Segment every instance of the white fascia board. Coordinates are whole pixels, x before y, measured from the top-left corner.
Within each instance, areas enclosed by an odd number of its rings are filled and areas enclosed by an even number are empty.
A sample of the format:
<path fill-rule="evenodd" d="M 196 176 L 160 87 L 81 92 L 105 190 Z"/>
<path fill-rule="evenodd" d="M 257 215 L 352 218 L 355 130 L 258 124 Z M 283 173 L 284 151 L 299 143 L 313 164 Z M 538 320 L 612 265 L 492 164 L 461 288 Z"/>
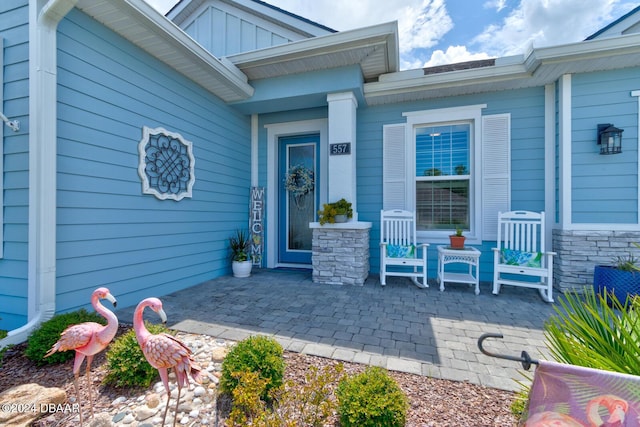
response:
<path fill-rule="evenodd" d="M 397 21 L 326 35 L 244 53 L 235 54 L 227 57 L 233 63 L 240 66 L 267 64 L 281 61 L 283 59 L 301 58 L 340 51 L 353 46 L 386 43 L 388 50 L 388 66 L 391 71 L 397 70 L 399 66 L 398 47 L 397 49 L 398 33 Z"/>
<path fill-rule="evenodd" d="M 406 79 L 386 78 L 382 81 L 363 84 L 365 97 L 369 96 L 380 96 L 412 92 L 419 90 L 426 90 L 459 85 L 469 85 L 482 83 L 503 81 L 531 77 L 532 73 L 528 71 L 523 64 L 515 64 L 517 65 L 494 66 L 481 68 L 462 70 L 436 74 L 423 75 L 417 78 L 413 74 L 403 71 L 408 78 Z"/>
<path fill-rule="evenodd" d="M 581 59 L 598 58 L 604 56 L 608 56 L 612 54 L 628 53 L 640 53 L 640 34 L 631 34 L 617 37 L 602 39 L 598 39 L 556 46 L 539 48 L 533 49 L 527 61 L 534 59 L 542 63 L 561 62 L 566 62 Z"/>

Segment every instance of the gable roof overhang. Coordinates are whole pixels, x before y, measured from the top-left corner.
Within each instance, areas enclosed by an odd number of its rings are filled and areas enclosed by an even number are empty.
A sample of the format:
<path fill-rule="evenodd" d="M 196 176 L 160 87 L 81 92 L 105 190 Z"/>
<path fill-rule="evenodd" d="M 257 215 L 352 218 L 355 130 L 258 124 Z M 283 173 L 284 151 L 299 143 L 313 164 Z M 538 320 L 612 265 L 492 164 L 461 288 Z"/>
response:
<path fill-rule="evenodd" d="M 301 16 L 295 14 L 260 0 L 217 0 L 220 2 L 228 4 L 245 11 L 251 14 L 284 27 L 304 37 L 312 37 L 337 32 L 335 30 Z M 170 20 L 180 26 L 184 27 L 185 21 L 191 18 L 193 14 L 210 4 L 215 3 L 210 0 L 181 0 L 173 6 L 166 15 Z"/>
<path fill-rule="evenodd" d="M 235 66 L 229 62 L 215 57 L 170 21 L 142 0 L 78 0 L 75 7 L 187 77 L 226 102 L 240 101 L 253 95 L 253 88 L 248 84 L 247 77 Z"/>
<path fill-rule="evenodd" d="M 383 24 L 321 36 L 249 52 L 236 54 L 226 58 L 237 66 L 251 81 L 309 72 L 359 65 L 365 82 L 375 80 L 380 74 L 396 72 L 399 68 L 398 39 L 397 21 Z"/>
<path fill-rule="evenodd" d="M 547 85 L 556 82 L 562 75 L 619 69 L 640 66 L 640 34 L 632 34 L 624 36 L 586 41 L 558 46 L 534 49 L 522 56 L 496 59 L 495 65 L 438 73 L 429 73 L 424 70 L 411 70 L 380 76 L 379 81 L 364 84 L 364 94 L 367 105 L 376 105 L 464 95 Z"/>

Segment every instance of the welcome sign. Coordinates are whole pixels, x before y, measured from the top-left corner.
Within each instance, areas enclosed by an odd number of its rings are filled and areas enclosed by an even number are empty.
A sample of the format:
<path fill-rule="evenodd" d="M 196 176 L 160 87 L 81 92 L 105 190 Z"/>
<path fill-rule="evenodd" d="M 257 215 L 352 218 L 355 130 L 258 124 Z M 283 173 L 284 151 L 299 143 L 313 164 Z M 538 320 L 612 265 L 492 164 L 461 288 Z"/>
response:
<path fill-rule="evenodd" d="M 264 187 L 252 187 L 250 195 L 250 217 L 249 222 L 251 238 L 250 247 L 250 254 L 253 266 L 262 267 L 263 249 L 263 241 L 264 229 L 263 225 L 264 211 Z"/>

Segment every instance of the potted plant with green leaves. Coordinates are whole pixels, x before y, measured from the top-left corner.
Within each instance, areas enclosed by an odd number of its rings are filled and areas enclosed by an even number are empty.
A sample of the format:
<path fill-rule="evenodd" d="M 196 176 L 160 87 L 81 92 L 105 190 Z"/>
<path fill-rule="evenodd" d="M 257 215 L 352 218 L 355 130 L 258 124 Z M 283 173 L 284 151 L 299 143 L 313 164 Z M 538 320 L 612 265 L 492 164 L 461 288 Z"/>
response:
<path fill-rule="evenodd" d="M 455 233 L 449 236 L 450 238 L 450 247 L 453 249 L 463 249 L 466 238 L 463 234 L 463 231 L 461 227 L 456 227 Z"/>
<path fill-rule="evenodd" d="M 249 233 L 243 230 L 237 230 L 229 239 L 229 244 L 232 256 L 232 269 L 234 277 L 249 277 L 252 269 L 252 262 L 249 256 L 249 250 L 250 244 Z"/>
<path fill-rule="evenodd" d="M 620 302 L 625 302 L 628 296 L 640 295 L 640 267 L 638 264 L 640 260 L 630 252 L 629 254 L 613 258 L 613 265 L 596 265 L 594 268 L 594 277 L 593 284 L 595 292 L 599 294 L 610 293 L 614 293 Z M 635 244 L 636 248 L 639 245 Z"/>
<path fill-rule="evenodd" d="M 343 198 L 338 201 L 331 203 L 323 204 L 323 209 L 318 211 L 319 221 L 321 225 L 328 223 L 338 223 L 345 222 L 353 216 L 352 204 Z"/>

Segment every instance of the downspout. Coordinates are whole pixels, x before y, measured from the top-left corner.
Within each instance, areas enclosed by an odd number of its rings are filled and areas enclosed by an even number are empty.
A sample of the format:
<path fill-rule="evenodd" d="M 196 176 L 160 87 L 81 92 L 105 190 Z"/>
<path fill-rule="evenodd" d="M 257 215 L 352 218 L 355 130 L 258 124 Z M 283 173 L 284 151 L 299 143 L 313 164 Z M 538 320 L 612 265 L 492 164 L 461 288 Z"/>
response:
<path fill-rule="evenodd" d="M 55 314 L 56 298 L 56 221 L 57 101 L 57 25 L 75 5 L 78 0 L 29 0 L 29 7 L 29 196 L 28 269 L 28 322 L 23 326 L 9 332 L 7 337 L 0 341 L 0 348 L 10 344 L 25 342 L 29 335 L 40 323 L 49 319 Z"/>

